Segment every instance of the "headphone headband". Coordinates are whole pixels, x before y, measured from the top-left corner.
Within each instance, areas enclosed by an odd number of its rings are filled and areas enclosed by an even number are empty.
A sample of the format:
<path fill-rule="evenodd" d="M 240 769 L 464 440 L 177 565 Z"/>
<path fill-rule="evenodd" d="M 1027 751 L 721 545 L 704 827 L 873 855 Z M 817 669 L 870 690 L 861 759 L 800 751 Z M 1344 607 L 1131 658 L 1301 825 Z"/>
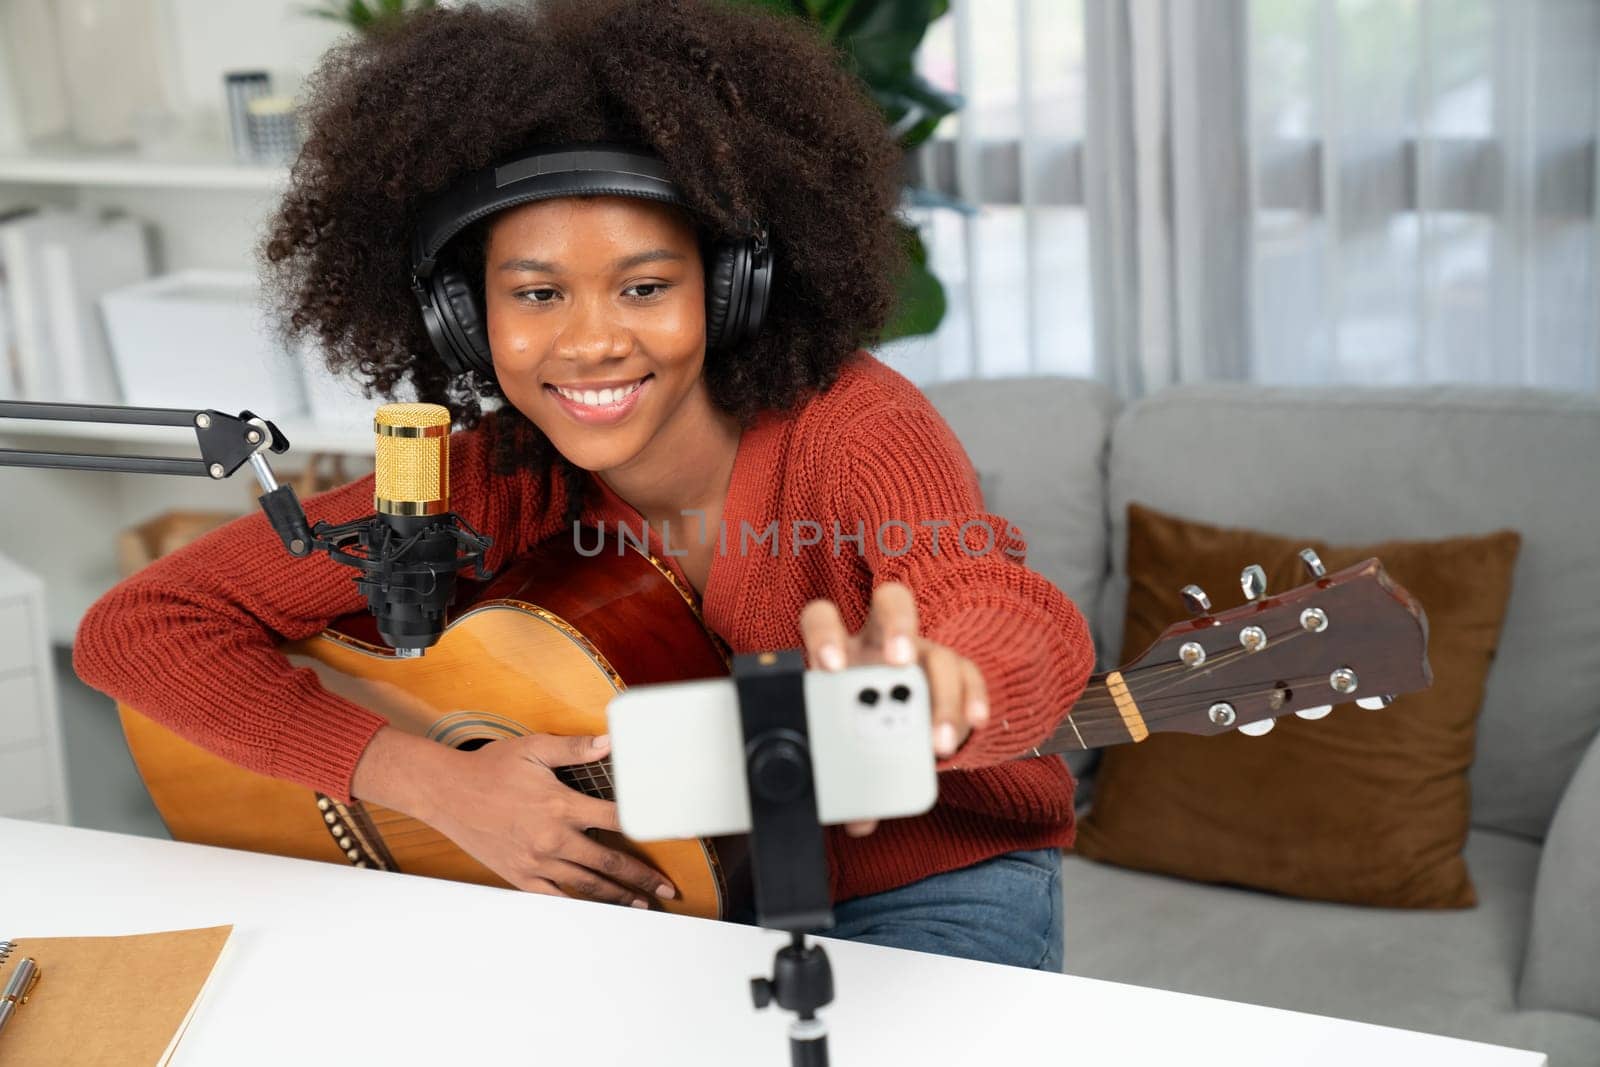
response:
<path fill-rule="evenodd" d="M 450 241 L 474 222 L 511 207 L 540 200 L 583 195 L 612 195 L 654 200 L 693 210 L 672 180 L 664 162 L 650 152 L 628 146 L 584 143 L 536 147 L 461 177 L 425 204 L 411 239 L 411 284 L 433 345 L 453 372 L 494 373 L 480 308 L 465 279 L 443 253 Z M 750 339 L 759 331 L 770 293 L 773 263 L 765 229 L 756 223 L 753 236 L 720 242 L 713 262 L 708 264 L 707 303 L 708 346 L 716 350 Z"/>
<path fill-rule="evenodd" d="M 435 268 L 439 252 L 453 237 L 477 220 L 519 204 L 573 195 L 623 195 L 651 199 L 688 207 L 661 160 L 647 153 L 613 146 L 566 146 L 510 159 L 463 176 L 427 204 L 415 231 L 412 256 L 414 276 L 425 280 Z"/>

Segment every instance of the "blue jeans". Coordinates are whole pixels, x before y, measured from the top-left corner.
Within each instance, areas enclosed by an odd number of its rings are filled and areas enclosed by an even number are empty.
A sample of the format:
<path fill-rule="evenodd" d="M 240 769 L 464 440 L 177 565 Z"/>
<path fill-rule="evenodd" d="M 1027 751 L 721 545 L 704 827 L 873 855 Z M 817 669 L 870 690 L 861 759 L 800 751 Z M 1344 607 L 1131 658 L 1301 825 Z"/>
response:
<path fill-rule="evenodd" d="M 830 937 L 1061 973 L 1063 965 L 1063 923 L 1059 849 L 1013 851 L 964 868 L 941 873 L 895 889 L 850 900 L 835 906 L 835 928 L 821 932 Z"/>

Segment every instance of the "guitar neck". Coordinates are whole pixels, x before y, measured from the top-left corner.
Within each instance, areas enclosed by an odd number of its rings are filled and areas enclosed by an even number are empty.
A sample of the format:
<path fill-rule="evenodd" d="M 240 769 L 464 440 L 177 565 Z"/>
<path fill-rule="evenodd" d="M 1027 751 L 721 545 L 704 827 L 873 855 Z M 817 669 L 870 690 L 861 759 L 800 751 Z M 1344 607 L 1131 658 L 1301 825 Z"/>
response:
<path fill-rule="evenodd" d="M 1026 758 L 1102 748 L 1145 739 L 1149 731 L 1127 691 L 1121 672 L 1113 671 L 1092 676 L 1082 695 L 1053 734 L 1019 758 Z"/>

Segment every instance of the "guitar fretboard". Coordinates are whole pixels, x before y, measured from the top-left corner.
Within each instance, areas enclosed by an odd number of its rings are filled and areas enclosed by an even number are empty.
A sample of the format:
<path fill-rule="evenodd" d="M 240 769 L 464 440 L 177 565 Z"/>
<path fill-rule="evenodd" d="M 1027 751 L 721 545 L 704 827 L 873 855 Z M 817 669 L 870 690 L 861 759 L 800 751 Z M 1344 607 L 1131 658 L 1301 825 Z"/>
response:
<path fill-rule="evenodd" d="M 557 778 L 570 787 L 591 796 L 606 800 L 614 800 L 614 790 L 609 759 L 594 762 L 554 768 L 554 772 Z"/>

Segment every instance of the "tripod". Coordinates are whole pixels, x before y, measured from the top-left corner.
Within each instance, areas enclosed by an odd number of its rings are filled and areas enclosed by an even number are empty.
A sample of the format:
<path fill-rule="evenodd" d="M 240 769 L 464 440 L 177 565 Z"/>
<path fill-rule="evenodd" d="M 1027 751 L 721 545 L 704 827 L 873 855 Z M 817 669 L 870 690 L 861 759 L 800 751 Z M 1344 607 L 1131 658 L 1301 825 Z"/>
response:
<path fill-rule="evenodd" d="M 772 976 L 751 979 L 751 996 L 758 1011 L 773 1003 L 798 1014 L 789 1031 L 792 1067 L 828 1067 L 827 1027 L 815 1013 L 834 999 L 830 964 L 821 946 L 806 944 L 805 933 L 834 925 L 825 848 L 817 811 L 808 741 L 803 685 L 804 663 L 801 651 L 794 650 L 734 655 L 732 666 L 739 696 L 752 824 L 750 842 L 757 925 L 790 932 L 791 943 L 777 951 Z"/>
<path fill-rule="evenodd" d="M 796 1012 L 798 1017 L 790 1025 L 791 1062 L 795 1067 L 828 1067 L 827 1024 L 815 1015 L 817 1010 L 831 1002 L 833 995 L 832 973 L 827 956 L 820 945 L 806 946 L 804 933 L 792 932 L 792 944 L 777 950 L 773 978 L 756 977 L 751 980 L 752 997 L 757 1009 L 765 1008 L 775 1000 L 780 1008 Z"/>

